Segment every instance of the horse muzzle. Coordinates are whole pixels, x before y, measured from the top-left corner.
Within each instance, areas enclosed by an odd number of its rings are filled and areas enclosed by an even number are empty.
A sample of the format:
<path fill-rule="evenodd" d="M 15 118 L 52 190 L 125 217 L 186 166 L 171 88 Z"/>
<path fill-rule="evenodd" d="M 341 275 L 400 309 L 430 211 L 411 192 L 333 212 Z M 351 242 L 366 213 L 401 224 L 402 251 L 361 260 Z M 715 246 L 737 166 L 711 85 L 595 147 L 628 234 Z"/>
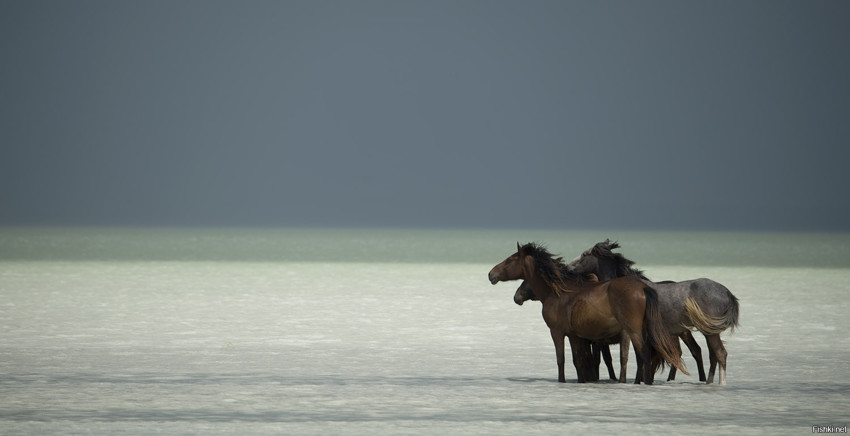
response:
<path fill-rule="evenodd" d="M 523 298 L 518 292 L 514 297 L 514 302 L 518 305 L 522 306 L 525 300 Z"/>
<path fill-rule="evenodd" d="M 488 274 L 489 281 L 494 285 L 500 281 L 499 277 L 491 272 L 491 273 Z"/>

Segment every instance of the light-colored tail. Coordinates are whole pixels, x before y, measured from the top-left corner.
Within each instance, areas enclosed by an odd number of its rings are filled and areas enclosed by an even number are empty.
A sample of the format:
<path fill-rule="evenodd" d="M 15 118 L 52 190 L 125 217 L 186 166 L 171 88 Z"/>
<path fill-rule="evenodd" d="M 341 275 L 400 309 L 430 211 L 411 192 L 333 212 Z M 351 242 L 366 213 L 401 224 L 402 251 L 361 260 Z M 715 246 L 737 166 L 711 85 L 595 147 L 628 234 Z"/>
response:
<path fill-rule="evenodd" d="M 688 298 L 685 303 L 686 312 L 692 325 L 685 325 L 686 328 L 694 327 L 705 335 L 719 334 L 728 329 L 734 330 L 738 325 L 738 302 L 736 297 L 732 296 L 732 304 L 722 316 L 715 317 L 707 314 L 701 309 L 696 301 L 692 298 Z"/>

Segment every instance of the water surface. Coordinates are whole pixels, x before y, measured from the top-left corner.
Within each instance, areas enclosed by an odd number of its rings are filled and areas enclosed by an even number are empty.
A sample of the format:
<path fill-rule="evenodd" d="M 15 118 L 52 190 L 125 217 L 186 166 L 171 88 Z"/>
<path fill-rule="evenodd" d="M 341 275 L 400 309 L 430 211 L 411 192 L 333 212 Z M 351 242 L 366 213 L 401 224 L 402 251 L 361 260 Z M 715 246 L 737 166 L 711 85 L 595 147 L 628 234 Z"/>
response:
<path fill-rule="evenodd" d="M 809 434 L 813 425 L 847 425 L 850 402 L 850 339 L 846 338 L 850 273 L 845 235 L 617 233 L 626 254 L 656 280 L 710 277 L 728 286 L 741 300 L 741 328 L 724 336 L 729 354 L 728 387 L 703 385 L 695 377 L 680 374 L 677 381 L 649 386 L 611 383 L 577 384 L 571 367 L 566 384 L 558 384 L 553 345 L 535 302 L 519 307 L 511 301 L 517 283 L 488 284 L 486 272 L 514 250 L 516 241 L 538 240 L 567 257 L 610 235 L 590 232 L 331 231 L 27 230 L 0 230 L 0 426 L 10 434 L 416 434 L 548 434 L 560 432 L 731 434 Z M 827 252 L 833 258 L 817 263 L 814 254 Z M 693 358 L 683 360 L 695 372 Z M 635 377 L 632 359 L 628 379 Z"/>

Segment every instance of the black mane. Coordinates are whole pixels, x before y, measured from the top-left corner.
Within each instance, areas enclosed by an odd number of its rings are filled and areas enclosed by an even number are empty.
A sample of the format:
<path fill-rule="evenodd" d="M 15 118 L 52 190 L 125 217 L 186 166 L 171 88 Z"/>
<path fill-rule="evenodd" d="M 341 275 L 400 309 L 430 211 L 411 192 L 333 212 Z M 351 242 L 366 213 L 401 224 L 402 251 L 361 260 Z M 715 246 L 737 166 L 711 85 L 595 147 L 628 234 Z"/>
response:
<path fill-rule="evenodd" d="M 645 276 L 643 271 L 632 266 L 636 263 L 626 258 L 620 253 L 615 253 L 611 250 L 621 247 L 617 242 L 611 242 L 607 241 L 597 243 L 591 250 L 590 254 L 597 257 L 602 257 L 610 259 L 615 262 L 615 264 L 617 271 L 616 276 L 637 276 L 642 279 L 647 280 L 651 280 Z"/>
<path fill-rule="evenodd" d="M 583 281 L 583 276 L 568 271 L 562 257 L 557 257 L 540 244 L 536 243 L 528 243 L 521 247 L 524 254 L 533 257 L 536 270 L 550 286 L 559 291 L 569 292 L 563 280 L 579 281 Z"/>

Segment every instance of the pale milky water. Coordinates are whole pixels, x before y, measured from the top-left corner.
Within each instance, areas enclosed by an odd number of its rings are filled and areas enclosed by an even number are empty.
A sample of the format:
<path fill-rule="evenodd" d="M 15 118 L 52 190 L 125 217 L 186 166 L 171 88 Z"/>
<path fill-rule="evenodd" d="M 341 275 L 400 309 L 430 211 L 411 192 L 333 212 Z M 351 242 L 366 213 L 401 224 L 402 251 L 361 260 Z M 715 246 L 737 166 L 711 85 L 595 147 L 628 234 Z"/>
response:
<path fill-rule="evenodd" d="M 811 434 L 812 425 L 850 425 L 850 341 L 847 337 L 850 279 L 847 235 L 811 235 L 644 233 L 335 231 L 216 231 L 22 230 L 0 230 L 0 426 L 2 434 L 544 434 L 562 433 Z M 570 366 L 566 385 L 557 383 L 554 348 L 535 301 L 520 307 L 511 302 L 517 281 L 491 286 L 485 277 L 490 268 L 514 251 L 516 239 L 546 241 L 552 250 L 570 257 L 609 235 L 619 238 L 626 254 L 656 280 L 710 277 L 728 286 L 741 302 L 741 328 L 725 336 L 728 352 L 728 387 L 699 384 L 694 374 L 665 384 L 666 375 L 656 375 L 657 386 L 633 385 L 634 361 L 630 362 L 629 383 L 577 384 Z M 723 257 L 737 261 L 750 256 L 750 265 L 725 264 Z M 815 253 L 827 253 L 830 261 L 813 262 Z M 684 356 L 688 369 L 697 371 L 692 357 Z"/>

